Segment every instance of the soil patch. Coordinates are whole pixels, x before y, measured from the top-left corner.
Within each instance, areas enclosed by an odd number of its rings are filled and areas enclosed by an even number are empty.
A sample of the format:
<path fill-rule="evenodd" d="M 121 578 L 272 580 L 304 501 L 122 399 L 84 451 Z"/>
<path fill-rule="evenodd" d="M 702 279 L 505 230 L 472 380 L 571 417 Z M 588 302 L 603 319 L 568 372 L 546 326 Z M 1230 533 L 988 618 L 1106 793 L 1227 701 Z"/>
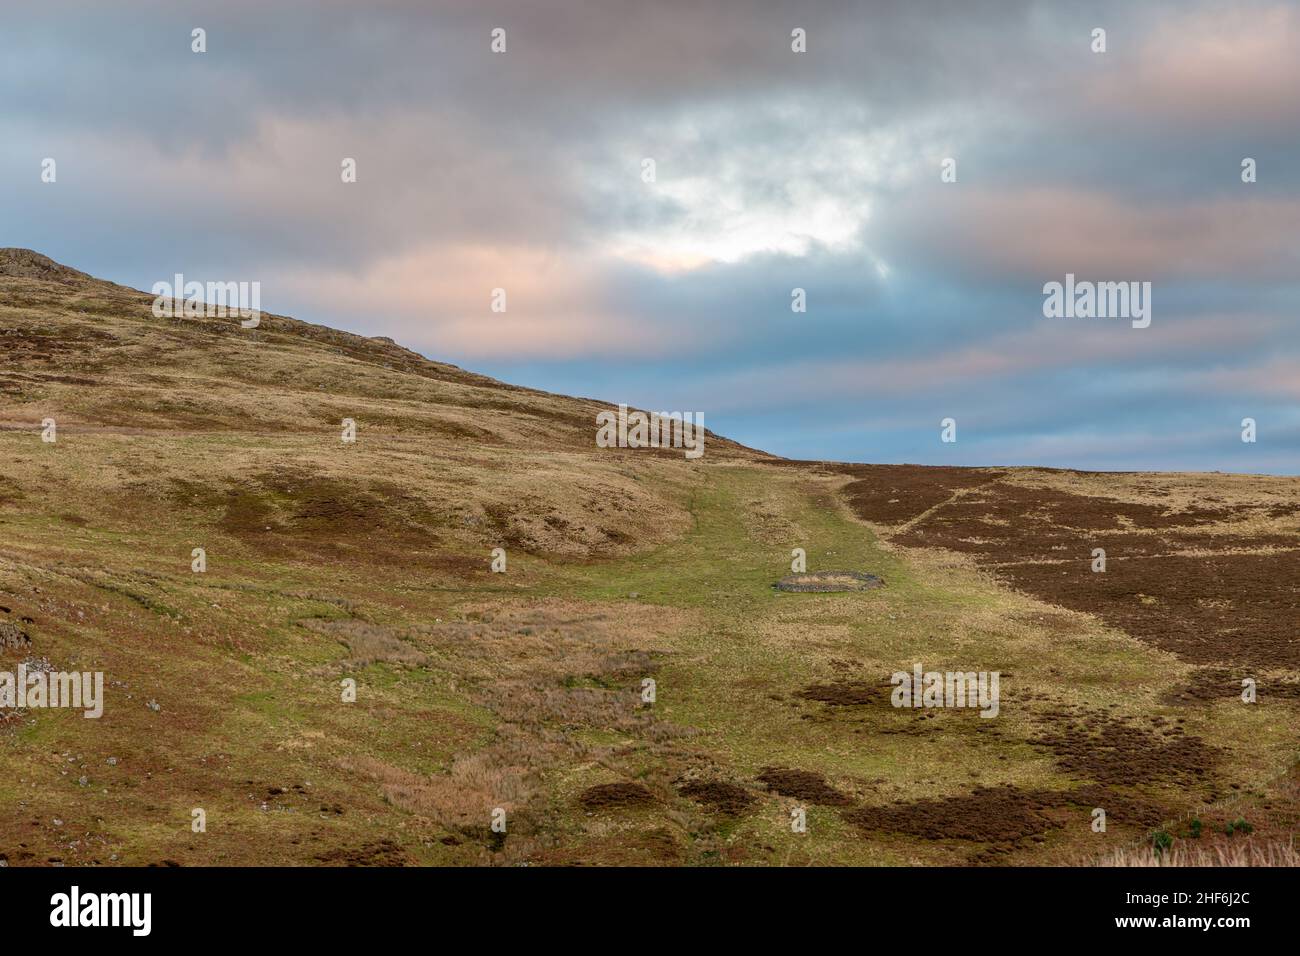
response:
<path fill-rule="evenodd" d="M 1107 717 L 1094 715 L 1079 719 L 1062 716 L 1054 718 L 1049 728 L 1029 743 L 1050 750 L 1060 769 L 1103 784 L 1134 785 L 1153 780 L 1176 780 L 1186 787 L 1209 781 L 1211 771 L 1218 758 L 1218 749 L 1207 744 L 1199 737 L 1188 735 L 1175 723 L 1164 724 L 1160 734 Z"/>
<path fill-rule="evenodd" d="M 646 806 L 656 802 L 653 795 L 643 784 L 632 782 L 618 782 L 593 786 L 583 791 L 579 798 L 579 803 L 587 810 L 596 810 Z"/>
<path fill-rule="evenodd" d="M 1243 677 L 1253 677 L 1256 681 L 1256 697 L 1261 702 L 1271 699 L 1300 700 L 1300 681 L 1242 672 L 1235 672 L 1220 668 L 1200 668 L 1186 685 L 1174 689 L 1164 697 L 1163 702 L 1170 704 L 1203 703 L 1224 700 L 1241 701 Z"/>
<path fill-rule="evenodd" d="M 956 839 L 985 842 L 1013 842 L 1045 831 L 1059 824 L 1046 812 L 1056 805 L 1041 795 L 1009 786 L 979 788 L 968 794 L 938 799 L 927 799 L 885 806 L 866 806 L 845 813 L 845 820 L 866 830 L 904 833 L 929 839 Z"/>
<path fill-rule="evenodd" d="M 832 806 L 849 806 L 852 802 L 849 797 L 827 784 L 823 776 L 812 771 L 771 767 L 765 767 L 756 779 L 776 793 L 816 804 Z"/>
<path fill-rule="evenodd" d="M 1212 664 L 1228 662 L 1267 667 L 1300 665 L 1300 549 L 1270 554 L 1217 554 L 1202 556 L 1141 556 L 1115 560 L 1122 552 L 1110 551 L 1106 572 L 1093 574 L 1086 560 L 1061 564 L 1022 564 L 996 568 L 998 574 L 1018 588 L 1059 606 L 1094 613 L 1116 628 L 1195 663 Z"/>
<path fill-rule="evenodd" d="M 1167 813 L 1163 807 L 1108 788 L 1091 785 L 1067 791 L 1023 790 L 1011 784 L 977 790 L 958 796 L 856 808 L 843 814 L 847 821 L 866 830 L 902 833 L 934 840 L 954 839 L 997 844 L 1011 844 L 1041 836 L 1046 831 L 1071 825 L 1089 826 L 1091 809 L 1099 806 L 1106 811 L 1108 822 L 1143 827 L 1157 826 Z"/>
<path fill-rule="evenodd" d="M 891 539 L 906 546 L 942 548 L 970 555 L 1013 587 L 1060 607 L 1095 614 L 1110 625 L 1194 663 L 1300 668 L 1300 551 L 1293 536 L 1257 525 L 1283 505 L 1174 507 L 1163 504 L 1154 489 L 1152 502 L 1136 502 L 1010 483 L 998 472 L 911 466 L 845 466 L 857 479 L 842 490 L 856 514 L 869 521 L 891 523 L 920 518 Z M 1092 573 L 1092 549 L 1106 549 L 1106 571 Z M 1228 523 L 1237 525 L 1226 533 L 1208 533 L 1203 526 Z M 954 491 L 968 492 L 949 502 Z"/>
<path fill-rule="evenodd" d="M 842 493 L 857 513 L 868 521 L 891 524 L 908 521 L 952 496 L 956 491 L 978 487 L 1004 473 L 996 471 L 987 472 L 955 467 L 925 467 L 906 465 L 848 465 L 839 469 L 859 478 L 843 488 Z"/>
<path fill-rule="evenodd" d="M 378 866 L 391 867 L 408 865 L 411 861 L 403 849 L 392 841 L 384 840 L 379 842 L 368 843 L 356 848 L 342 848 L 329 851 L 316 857 L 317 862 L 327 865 L 350 866 Z"/>
<path fill-rule="evenodd" d="M 693 781 L 682 785 L 679 789 L 680 794 L 699 803 L 720 814 L 730 816 L 740 815 L 750 808 L 756 801 L 754 795 L 745 787 L 725 781 Z"/>
<path fill-rule="evenodd" d="M 823 702 L 833 706 L 847 706 L 871 704 L 889 700 L 892 688 L 889 683 L 870 683 L 863 681 L 839 681 L 830 683 L 811 684 L 794 695 L 807 700 Z"/>

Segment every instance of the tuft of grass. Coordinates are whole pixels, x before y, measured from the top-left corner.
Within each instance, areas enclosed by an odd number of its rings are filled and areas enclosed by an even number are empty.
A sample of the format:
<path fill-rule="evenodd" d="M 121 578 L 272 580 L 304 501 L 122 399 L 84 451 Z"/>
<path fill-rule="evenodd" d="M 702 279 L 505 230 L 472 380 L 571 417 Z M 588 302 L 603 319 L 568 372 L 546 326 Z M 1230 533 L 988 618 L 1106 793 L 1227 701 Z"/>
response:
<path fill-rule="evenodd" d="M 1154 852 L 1157 856 L 1162 855 L 1172 847 L 1174 841 L 1172 835 L 1163 829 L 1152 832 L 1151 839 Z"/>
<path fill-rule="evenodd" d="M 1100 860 L 1096 865 L 1111 867 L 1138 867 L 1157 866 L 1180 867 L 1300 867 L 1300 853 L 1292 842 L 1248 840 L 1228 845 L 1192 846 L 1179 841 L 1164 853 L 1151 853 L 1142 847 L 1117 850 Z"/>

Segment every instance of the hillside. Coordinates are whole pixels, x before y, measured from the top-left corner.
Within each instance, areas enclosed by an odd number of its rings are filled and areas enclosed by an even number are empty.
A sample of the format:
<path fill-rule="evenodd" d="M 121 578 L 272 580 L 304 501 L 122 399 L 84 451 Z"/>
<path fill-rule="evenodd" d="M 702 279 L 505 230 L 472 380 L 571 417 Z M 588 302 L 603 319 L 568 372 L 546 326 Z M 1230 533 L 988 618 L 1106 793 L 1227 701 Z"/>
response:
<path fill-rule="evenodd" d="M 1262 843 L 1295 830 L 1295 712 L 1300 703 L 1300 479 L 1218 475 L 1097 475 L 1029 469 L 944 469 L 789 462 L 709 434 L 704 458 L 687 462 L 679 451 L 596 448 L 595 416 L 611 405 L 507 385 L 397 346 L 268 313 L 253 330 L 233 318 L 155 319 L 151 295 L 98 280 L 27 250 L 0 253 L 0 666 L 104 672 L 103 717 L 52 709 L 0 710 L 0 859 L 13 864 L 951 863 L 1062 862 L 1127 848 L 1194 812 L 1216 827 L 1247 813 Z M 939 669 L 1000 671 L 1003 699 L 998 720 L 961 710 L 900 710 L 889 705 L 889 675 L 916 662 Z M 810 568 L 880 573 L 887 586 L 866 593 L 784 594 L 772 590 L 802 547 Z M 1259 680 L 1259 703 L 1237 701 L 1243 675 Z M 1096 547 L 1111 559 L 1105 575 L 1088 570 Z M 1107 832 L 1090 829 L 1096 806 L 1107 808 Z M 505 574 L 489 570 L 494 548 L 507 553 Z M 343 419 L 356 421 L 356 443 L 340 441 Z M 791 811 L 803 809 L 808 832 L 791 831 Z M 44 420 L 55 420 L 57 441 L 41 441 Z M 504 834 L 490 829 L 498 807 L 509 821 Z"/>

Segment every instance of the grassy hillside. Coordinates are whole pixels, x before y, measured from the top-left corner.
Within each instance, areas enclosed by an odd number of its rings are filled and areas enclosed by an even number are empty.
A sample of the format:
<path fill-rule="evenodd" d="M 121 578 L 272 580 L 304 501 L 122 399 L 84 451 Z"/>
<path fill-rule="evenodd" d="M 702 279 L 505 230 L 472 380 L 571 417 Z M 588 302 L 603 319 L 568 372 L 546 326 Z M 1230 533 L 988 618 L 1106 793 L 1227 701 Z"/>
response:
<path fill-rule="evenodd" d="M 377 341 L 269 315 L 252 331 L 231 319 L 154 319 L 147 295 L 95 280 L 24 250 L 0 251 L 0 622 L 8 636 L 0 671 L 21 663 L 106 673 L 104 717 L 50 709 L 0 712 L 0 858 L 16 864 L 944 863 L 1061 862 L 1119 852 L 1200 813 L 1209 841 L 1285 839 L 1295 826 L 1296 633 L 1293 628 L 1298 490 L 1296 479 L 1172 476 L 1123 478 L 1023 470 L 897 469 L 784 462 L 710 435 L 705 456 L 594 447 L 595 413 L 609 406 L 506 385 Z M 927 669 L 1001 672 L 1000 714 L 890 706 L 888 676 L 920 661 Z M 860 569 L 883 575 L 886 587 L 861 593 L 791 594 L 773 590 L 800 547 L 811 570 Z M 1107 574 L 1059 580 L 1086 567 L 1094 538 L 1114 557 Z M 1244 706 L 1230 692 L 1245 671 L 1260 679 L 1260 702 Z M 1189 596 L 1178 585 L 1198 568 L 1222 586 Z M 1244 812 L 1255 835 L 1212 835 Z M 340 441 L 342 419 L 357 421 L 356 443 Z M 508 556 L 504 575 L 488 570 L 496 547 Z M 1093 808 L 1107 810 L 1107 832 L 1091 830 Z M 57 421 L 57 442 L 40 440 L 44 419 Z M 792 832 L 792 810 L 805 811 L 808 832 Z M 206 571 L 192 571 L 192 549 L 206 550 Z M 506 833 L 490 829 L 494 809 L 506 811 Z M 206 833 L 191 830 L 194 809 L 206 811 Z M 356 702 L 343 700 L 343 680 L 356 681 Z"/>

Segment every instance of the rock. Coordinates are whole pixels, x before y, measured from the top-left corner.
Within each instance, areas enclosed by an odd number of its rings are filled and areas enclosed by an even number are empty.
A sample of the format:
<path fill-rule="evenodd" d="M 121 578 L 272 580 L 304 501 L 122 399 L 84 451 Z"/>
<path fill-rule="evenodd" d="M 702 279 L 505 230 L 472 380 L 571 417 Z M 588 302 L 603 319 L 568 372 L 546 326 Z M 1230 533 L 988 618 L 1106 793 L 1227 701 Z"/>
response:
<path fill-rule="evenodd" d="M 884 580 L 876 575 L 853 571 L 825 571 L 823 572 L 803 572 L 790 575 L 777 582 L 774 587 L 780 591 L 793 592 L 821 592 L 863 591 L 884 586 Z"/>
<path fill-rule="evenodd" d="M 9 648 L 26 648 L 30 646 L 31 642 L 29 635 L 12 623 L 5 621 L 0 621 L 0 649 Z"/>

